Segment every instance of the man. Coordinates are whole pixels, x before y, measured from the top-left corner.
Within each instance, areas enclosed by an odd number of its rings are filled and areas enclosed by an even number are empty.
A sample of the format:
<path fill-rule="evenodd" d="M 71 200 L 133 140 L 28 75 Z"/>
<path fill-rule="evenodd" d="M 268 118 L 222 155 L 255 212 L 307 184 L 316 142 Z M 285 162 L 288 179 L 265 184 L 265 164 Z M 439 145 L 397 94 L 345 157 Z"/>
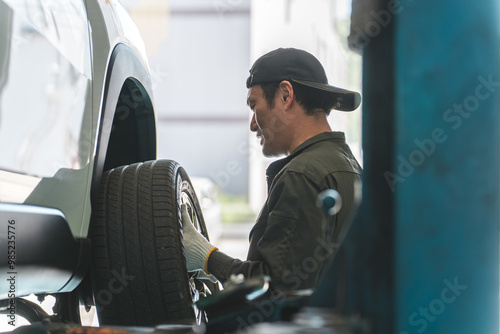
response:
<path fill-rule="evenodd" d="M 289 48 L 274 50 L 260 57 L 253 65 L 247 80 L 248 96 L 247 102 L 253 113 L 249 129 L 257 134 L 265 156 L 287 155 L 286 157 L 271 164 L 267 169 L 268 197 L 250 234 L 250 245 L 246 262 L 235 259 L 219 251 L 192 228 L 186 208 L 182 208 L 183 216 L 185 253 L 188 271 L 203 270 L 224 282 L 232 274 L 242 274 L 246 277 L 269 275 L 274 288 L 282 290 L 306 289 L 314 287 L 328 254 L 332 252 L 325 240 L 338 241 L 339 233 L 345 225 L 355 204 L 355 185 L 360 179 L 361 168 L 348 147 L 343 133 L 332 131 L 326 119 L 332 109 L 350 111 L 356 109 L 360 102 L 360 94 L 328 85 L 326 74 L 320 62 L 313 56 L 305 51 Z M 328 221 L 316 205 L 318 194 L 327 189 L 336 189 L 342 197 L 342 207 L 333 220 L 333 236 L 326 236 Z"/>

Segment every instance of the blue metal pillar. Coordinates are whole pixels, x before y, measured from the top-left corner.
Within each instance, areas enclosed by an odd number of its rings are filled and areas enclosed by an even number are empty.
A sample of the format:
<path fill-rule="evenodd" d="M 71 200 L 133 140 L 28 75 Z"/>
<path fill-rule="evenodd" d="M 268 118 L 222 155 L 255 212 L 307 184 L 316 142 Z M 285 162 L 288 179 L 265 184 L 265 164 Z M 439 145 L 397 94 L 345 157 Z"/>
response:
<path fill-rule="evenodd" d="M 370 321 L 374 333 L 489 333 L 499 333 L 499 184 L 500 71 L 499 46 L 500 27 L 499 22 L 500 8 L 497 0 L 462 1 L 442 0 L 397 1 L 389 0 L 366 14 L 374 18 L 365 25 L 363 60 L 363 138 L 364 156 L 363 201 L 342 246 L 326 271 L 311 302 L 312 306 L 330 307 L 344 315 L 357 315 Z"/>
<path fill-rule="evenodd" d="M 393 171 L 399 177 L 395 181 L 395 269 L 397 330 L 401 333 L 498 333 L 499 277 L 499 142 L 499 96 L 500 84 L 499 65 L 500 8 L 497 0 L 467 1 L 442 0 L 438 1 L 407 1 L 397 19 L 395 33 L 395 70 L 396 141 Z"/>

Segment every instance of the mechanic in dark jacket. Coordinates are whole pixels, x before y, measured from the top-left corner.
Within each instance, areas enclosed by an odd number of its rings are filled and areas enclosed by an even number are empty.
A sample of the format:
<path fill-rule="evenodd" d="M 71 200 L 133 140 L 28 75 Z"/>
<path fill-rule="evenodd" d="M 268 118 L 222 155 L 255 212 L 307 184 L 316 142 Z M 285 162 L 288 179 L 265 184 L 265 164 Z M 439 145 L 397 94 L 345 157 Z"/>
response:
<path fill-rule="evenodd" d="M 313 55 L 301 50 L 289 48 L 271 51 L 258 59 L 252 67 L 247 81 L 248 95 L 247 103 L 253 112 L 250 128 L 260 139 L 264 156 L 286 155 L 286 157 L 271 164 L 267 169 L 268 197 L 260 214 L 250 234 L 250 246 L 246 262 L 233 258 L 221 252 L 207 241 L 191 226 L 186 207 L 182 208 L 185 253 L 188 271 L 202 270 L 224 282 L 233 274 L 242 274 L 246 277 L 270 275 L 274 288 L 282 290 L 313 289 L 327 257 L 333 252 L 332 245 L 327 244 L 327 240 L 339 241 L 340 232 L 345 228 L 356 203 L 356 186 L 360 179 L 361 168 L 346 143 L 344 133 L 332 131 L 326 119 L 331 109 L 350 111 L 356 109 L 360 102 L 360 94 L 328 85 L 326 74 L 321 64 Z M 333 218 L 333 222 L 329 222 L 316 205 L 318 194 L 327 189 L 335 189 L 342 197 L 342 208 Z M 328 239 L 326 232 L 329 223 L 333 223 L 332 236 Z"/>

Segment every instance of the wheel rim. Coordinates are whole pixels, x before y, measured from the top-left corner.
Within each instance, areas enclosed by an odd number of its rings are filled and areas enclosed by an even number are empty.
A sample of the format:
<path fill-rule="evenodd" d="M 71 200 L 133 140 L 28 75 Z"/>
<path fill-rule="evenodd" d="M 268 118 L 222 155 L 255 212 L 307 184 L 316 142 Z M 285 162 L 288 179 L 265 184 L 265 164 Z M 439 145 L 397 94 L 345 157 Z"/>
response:
<path fill-rule="evenodd" d="M 75 291 L 68 293 L 60 294 L 55 296 L 56 302 L 55 300 L 54 310 L 58 316 L 61 321 L 68 321 L 73 322 L 79 324 L 83 326 L 90 326 L 94 325 L 97 318 L 96 306 L 90 306 L 85 303 L 80 296 L 79 287 Z"/>

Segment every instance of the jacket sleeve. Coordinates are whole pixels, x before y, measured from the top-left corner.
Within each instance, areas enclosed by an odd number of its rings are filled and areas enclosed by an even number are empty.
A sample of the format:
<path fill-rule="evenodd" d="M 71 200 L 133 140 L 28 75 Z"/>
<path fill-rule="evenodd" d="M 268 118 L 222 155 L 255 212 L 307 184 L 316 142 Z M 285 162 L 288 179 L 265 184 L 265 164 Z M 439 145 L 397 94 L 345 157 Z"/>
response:
<path fill-rule="evenodd" d="M 268 202 L 269 214 L 266 228 L 260 240 L 255 240 L 261 261 L 242 261 L 231 257 L 219 251 L 213 252 L 208 261 L 208 271 L 222 281 L 229 278 L 231 274 L 237 274 L 241 273 L 246 277 L 261 275 L 267 275 L 271 277 L 274 286 L 287 289 L 311 288 L 315 283 L 323 264 L 324 257 L 318 260 L 314 258 L 316 248 L 321 247 L 324 235 L 326 220 L 316 205 L 316 199 L 320 190 L 316 184 L 300 173 L 289 172 L 280 176 L 274 185 L 269 195 Z"/>
<path fill-rule="evenodd" d="M 223 282 L 228 279 L 233 274 L 242 274 L 247 277 L 266 275 L 271 276 L 271 271 L 264 261 L 244 261 L 232 257 L 220 251 L 214 251 L 210 256 L 208 262 L 208 268 L 209 272 Z"/>

